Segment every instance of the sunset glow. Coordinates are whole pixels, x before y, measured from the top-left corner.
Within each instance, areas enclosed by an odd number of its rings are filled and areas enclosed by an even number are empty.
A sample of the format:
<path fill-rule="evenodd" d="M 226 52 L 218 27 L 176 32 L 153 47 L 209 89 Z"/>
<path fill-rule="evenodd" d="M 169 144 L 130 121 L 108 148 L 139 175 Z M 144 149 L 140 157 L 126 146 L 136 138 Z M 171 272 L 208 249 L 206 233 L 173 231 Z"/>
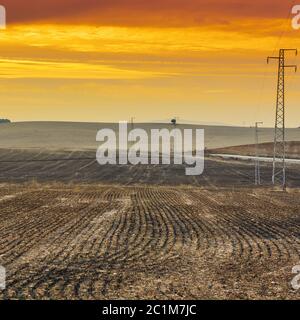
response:
<path fill-rule="evenodd" d="M 138 121 L 162 120 L 175 116 L 188 120 L 246 125 L 256 120 L 261 120 L 272 126 L 274 118 L 270 119 L 269 114 L 274 111 L 276 76 L 276 64 L 266 65 L 266 56 L 277 54 L 278 47 L 291 47 L 300 49 L 300 32 L 291 28 L 291 18 L 286 19 L 291 6 L 278 1 L 260 1 L 255 11 L 253 1 L 223 1 L 220 11 L 219 1 L 189 1 L 165 1 L 163 6 L 154 6 L 159 2 L 155 0 L 149 8 L 144 1 L 116 1 L 109 5 L 110 1 L 85 1 L 86 8 L 78 1 L 46 1 L 37 5 L 35 1 L 24 2 L 11 0 L 7 3 L 8 27 L 0 32 L 0 58 L 1 74 L 0 87 L 2 116 L 16 121 L 31 120 L 114 121 L 128 119 L 134 115 Z M 300 114 L 298 103 L 300 96 L 298 92 L 299 76 L 288 72 L 288 122 L 290 126 L 300 126 Z M 291 55 L 290 62 L 294 63 L 299 61 Z"/>

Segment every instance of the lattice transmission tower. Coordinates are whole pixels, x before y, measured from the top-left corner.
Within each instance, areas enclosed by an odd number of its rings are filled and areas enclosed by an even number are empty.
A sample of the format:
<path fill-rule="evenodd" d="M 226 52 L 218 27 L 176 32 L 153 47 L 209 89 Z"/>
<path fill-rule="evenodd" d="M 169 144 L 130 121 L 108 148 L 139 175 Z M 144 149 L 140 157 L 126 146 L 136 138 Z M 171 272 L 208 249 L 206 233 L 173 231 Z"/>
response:
<path fill-rule="evenodd" d="M 274 140 L 273 170 L 272 179 L 273 185 L 280 184 L 285 191 L 286 188 L 286 159 L 285 126 L 285 68 L 295 68 L 295 72 L 297 72 L 297 65 L 285 65 L 285 53 L 288 51 L 292 51 L 298 54 L 297 49 L 279 49 L 279 57 L 268 57 L 267 63 L 272 59 L 278 60 L 278 78 L 277 91 L 276 114 Z"/>

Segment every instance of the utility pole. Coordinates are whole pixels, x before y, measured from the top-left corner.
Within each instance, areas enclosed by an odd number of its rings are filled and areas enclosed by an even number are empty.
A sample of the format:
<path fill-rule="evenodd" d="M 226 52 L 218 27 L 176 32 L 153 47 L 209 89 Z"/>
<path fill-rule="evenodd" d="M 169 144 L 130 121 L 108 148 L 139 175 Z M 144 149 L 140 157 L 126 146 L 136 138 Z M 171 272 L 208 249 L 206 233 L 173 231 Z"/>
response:
<path fill-rule="evenodd" d="M 133 131 L 134 128 L 134 122 L 135 118 L 133 117 L 131 117 L 130 121 L 131 123 L 131 127 Z"/>
<path fill-rule="evenodd" d="M 285 68 L 295 68 L 295 72 L 297 72 L 297 65 L 285 65 L 285 53 L 289 51 L 293 51 L 297 55 L 298 52 L 297 49 L 279 49 L 279 57 L 268 57 L 267 61 L 268 63 L 272 59 L 278 60 L 278 77 L 277 92 L 276 113 L 274 143 L 273 168 L 272 181 L 275 186 L 279 182 L 284 190 L 286 190 L 286 164 L 285 159 L 286 155 L 285 134 Z"/>
<path fill-rule="evenodd" d="M 255 185 L 261 185 L 260 165 L 259 150 L 259 125 L 261 125 L 264 123 L 262 122 L 256 122 L 255 125 L 255 144 L 256 142 L 255 149 Z"/>

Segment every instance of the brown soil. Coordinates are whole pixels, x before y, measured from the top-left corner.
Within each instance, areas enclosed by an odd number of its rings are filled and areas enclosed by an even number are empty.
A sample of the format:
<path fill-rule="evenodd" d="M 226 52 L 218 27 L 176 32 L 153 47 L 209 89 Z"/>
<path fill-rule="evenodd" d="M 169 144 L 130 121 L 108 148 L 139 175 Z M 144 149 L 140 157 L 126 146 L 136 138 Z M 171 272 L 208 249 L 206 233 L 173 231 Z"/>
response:
<path fill-rule="evenodd" d="M 271 165 L 262 165 L 264 187 L 253 188 L 254 164 L 246 162 L 215 160 L 207 160 L 204 176 L 196 177 L 186 177 L 182 166 L 134 166 L 100 166 L 94 161 L 95 154 L 18 150 L 1 150 L 0 155 L 0 264 L 7 269 L 7 290 L 0 292 L 0 299 L 217 299 L 300 299 L 300 291 L 294 291 L 291 286 L 292 268 L 300 263 L 300 173 L 299 166 L 290 166 L 288 172 L 289 189 L 285 192 L 266 186 L 270 181 Z"/>

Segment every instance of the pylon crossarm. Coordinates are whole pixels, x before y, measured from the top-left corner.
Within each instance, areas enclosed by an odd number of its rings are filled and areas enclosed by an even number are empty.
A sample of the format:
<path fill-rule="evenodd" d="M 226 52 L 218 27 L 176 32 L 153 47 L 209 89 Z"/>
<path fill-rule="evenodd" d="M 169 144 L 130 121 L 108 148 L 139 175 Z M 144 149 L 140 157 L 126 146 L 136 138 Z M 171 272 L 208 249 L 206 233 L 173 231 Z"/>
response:
<path fill-rule="evenodd" d="M 295 65 L 285 65 L 284 68 L 294 68 L 295 70 L 296 73 L 297 71 L 297 66 Z"/>
<path fill-rule="evenodd" d="M 297 56 L 298 54 L 298 49 L 285 48 L 287 49 L 282 49 L 280 50 L 287 51 L 294 51 Z"/>
<path fill-rule="evenodd" d="M 270 60 L 274 60 L 274 59 L 278 60 L 281 58 L 277 57 L 268 57 L 267 60 L 268 65 Z"/>

